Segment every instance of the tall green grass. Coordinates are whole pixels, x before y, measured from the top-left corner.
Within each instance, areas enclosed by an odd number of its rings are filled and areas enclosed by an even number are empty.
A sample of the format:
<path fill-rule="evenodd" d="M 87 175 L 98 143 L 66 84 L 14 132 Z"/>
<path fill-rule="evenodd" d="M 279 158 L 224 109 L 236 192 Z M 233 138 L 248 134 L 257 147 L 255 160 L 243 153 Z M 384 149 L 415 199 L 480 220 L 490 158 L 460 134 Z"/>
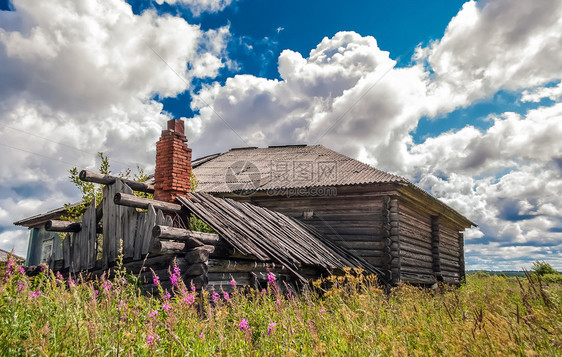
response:
<path fill-rule="evenodd" d="M 377 283 L 376 278 L 349 271 L 347 275 L 316 282 L 299 294 L 285 294 L 272 274 L 267 290 L 236 290 L 227 295 L 220 291 L 200 294 L 179 283 L 172 297 L 157 298 L 144 296 L 135 285 L 133 279 L 118 271 L 112 279 L 83 282 L 58 276 L 47 270 L 33 278 L 26 277 L 12 260 L 2 275 L 0 285 L 0 350 L 3 355 L 198 355 L 337 355 L 344 356 L 367 355 L 562 355 L 562 286 L 556 283 L 546 285 L 530 275 L 525 279 L 506 278 L 495 276 L 469 276 L 465 285 L 457 289 L 442 287 L 436 292 L 402 284 L 386 293 Z"/>

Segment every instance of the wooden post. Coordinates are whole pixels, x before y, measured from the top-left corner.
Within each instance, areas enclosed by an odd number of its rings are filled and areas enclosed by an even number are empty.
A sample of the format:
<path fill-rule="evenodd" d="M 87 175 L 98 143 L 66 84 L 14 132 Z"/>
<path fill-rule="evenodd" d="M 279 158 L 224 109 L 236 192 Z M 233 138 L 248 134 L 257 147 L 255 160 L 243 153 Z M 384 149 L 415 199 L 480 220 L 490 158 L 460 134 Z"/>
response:
<path fill-rule="evenodd" d="M 390 265 L 392 273 L 392 282 L 396 283 L 400 282 L 401 260 L 400 241 L 399 228 L 400 224 L 399 219 L 399 202 L 397 198 L 391 198 L 389 203 L 390 221 L 390 238 L 391 244 L 390 248 L 391 254 L 392 259 Z"/>
<path fill-rule="evenodd" d="M 462 283 L 466 282 L 465 262 L 464 251 L 464 234 L 463 232 L 459 232 L 459 276 L 460 274 L 459 282 Z"/>
<path fill-rule="evenodd" d="M 441 272 L 440 249 L 440 216 L 432 216 L 431 218 L 432 240 L 431 238 L 432 254 L 432 269 L 437 281 L 443 281 L 443 277 Z"/>
<path fill-rule="evenodd" d="M 382 269 L 386 276 L 385 277 L 388 281 L 392 281 L 393 276 L 392 275 L 391 263 L 392 259 L 391 244 L 392 246 L 391 235 L 391 220 L 395 215 L 394 213 L 390 214 L 390 202 L 391 200 L 389 196 L 383 196 L 382 210 L 383 224 L 381 235 L 382 235 L 381 260 L 382 264 Z"/>

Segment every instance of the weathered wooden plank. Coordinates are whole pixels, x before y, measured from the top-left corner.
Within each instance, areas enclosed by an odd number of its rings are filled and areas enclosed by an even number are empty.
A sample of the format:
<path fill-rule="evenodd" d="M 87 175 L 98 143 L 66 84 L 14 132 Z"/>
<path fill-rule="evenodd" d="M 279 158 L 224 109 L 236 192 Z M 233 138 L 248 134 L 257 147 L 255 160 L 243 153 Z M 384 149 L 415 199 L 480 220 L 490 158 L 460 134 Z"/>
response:
<path fill-rule="evenodd" d="M 144 212 L 136 212 L 136 225 L 134 237 L 134 252 L 133 259 L 137 260 L 140 259 L 142 254 L 144 241 L 144 237 L 145 223 L 148 213 Z"/>
<path fill-rule="evenodd" d="M 65 269 L 70 267 L 71 259 L 71 233 L 66 233 L 62 241 L 63 247 L 63 268 Z"/>
<path fill-rule="evenodd" d="M 103 236 L 102 259 L 102 269 L 106 270 L 109 266 L 111 251 L 113 244 L 112 237 L 114 236 L 113 231 L 114 228 L 112 222 L 112 205 L 111 201 L 110 196 L 113 192 L 112 185 L 108 185 L 102 189 L 103 197 L 102 203 L 103 209 L 102 223 L 103 227 Z"/>
<path fill-rule="evenodd" d="M 156 225 L 166 226 L 165 225 L 165 218 L 163 213 L 161 209 L 158 209 L 157 212 Z"/>
<path fill-rule="evenodd" d="M 95 202 L 92 202 L 84 214 L 83 219 L 83 226 L 86 231 L 86 253 L 84 257 L 84 263 L 81 269 L 94 269 L 97 256 L 97 251 L 96 247 L 97 241 L 97 229 L 96 209 Z"/>
<path fill-rule="evenodd" d="M 154 239 L 152 235 L 152 230 L 156 223 L 156 212 L 154 206 L 151 204 L 149 204 L 147 210 L 147 215 L 144 223 L 144 227 L 142 239 L 142 244 L 141 255 L 147 254 L 150 250 L 153 244 Z"/>

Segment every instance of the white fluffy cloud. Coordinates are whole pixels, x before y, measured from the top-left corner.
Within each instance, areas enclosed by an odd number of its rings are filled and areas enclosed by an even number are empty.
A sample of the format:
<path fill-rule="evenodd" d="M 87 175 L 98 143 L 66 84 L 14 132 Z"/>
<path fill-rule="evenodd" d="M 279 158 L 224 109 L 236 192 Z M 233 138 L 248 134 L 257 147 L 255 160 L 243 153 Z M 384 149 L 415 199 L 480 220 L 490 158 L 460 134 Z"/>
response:
<path fill-rule="evenodd" d="M 155 143 L 168 115 L 162 112 L 162 104 L 153 99 L 173 96 L 191 89 L 192 79 L 213 77 L 227 64 L 226 45 L 229 38 L 229 27 L 205 31 L 181 18 L 167 15 L 159 16 L 153 11 L 146 11 L 139 15 L 133 14 L 131 7 L 122 0 L 88 0 L 84 1 L 60 0 L 40 3 L 28 0 L 15 0 L 13 12 L 0 11 L 0 139 L 3 168 L 0 173 L 0 191 L 5 199 L 0 200 L 0 232 L 6 228 L 5 237 L 15 237 L 13 243 L 20 249 L 26 236 L 25 231 L 8 229 L 10 222 L 53 208 L 77 199 L 77 193 L 67 181 L 67 170 L 74 166 L 83 168 L 95 166 L 96 152 L 102 151 L 109 155 L 116 169 L 133 168 L 139 162 L 142 166 L 153 165 Z M 5 238 L 0 247 L 11 249 Z M 30 196 L 39 200 L 31 202 Z"/>
<path fill-rule="evenodd" d="M 194 16 L 198 16 L 204 12 L 217 12 L 221 11 L 232 3 L 233 0 L 154 0 L 159 4 L 167 3 L 172 5 L 177 3 L 182 5 L 188 7 Z"/>
<path fill-rule="evenodd" d="M 562 184 L 562 149 L 559 138 L 562 133 L 562 103 L 534 109 L 523 115 L 508 113 L 490 118 L 492 126 L 484 131 L 468 126 L 456 132 L 444 133 L 415 146 L 411 135 L 421 117 L 438 118 L 457 108 L 469 106 L 502 90 L 523 92 L 523 101 L 534 101 L 538 98 L 560 99 L 558 87 L 543 86 L 562 80 L 562 1 L 540 4 L 524 1 L 492 1 L 468 2 L 449 24 L 443 37 L 427 46 L 418 48 L 411 66 L 398 69 L 389 54 L 379 49 L 375 38 L 342 31 L 324 40 L 306 57 L 286 49 L 279 57 L 280 81 L 245 75 L 230 78 L 224 85 L 214 84 L 203 89 L 191 105 L 201 113 L 189 122 L 193 146 L 204 154 L 246 144 L 259 146 L 292 143 L 320 143 L 379 167 L 420 181 L 421 185 L 480 224 L 480 228 L 468 231 L 469 266 L 491 265 L 496 256 L 489 253 L 495 245 L 510 247 L 498 251 L 514 251 L 516 245 L 559 246 L 562 240 L 560 215 Z M 561 254 L 558 248 L 544 249 L 555 254 Z M 489 247 L 479 251 L 472 243 Z M 535 251 L 528 250 L 527 261 Z M 219 140 L 207 141 L 211 135 Z"/>

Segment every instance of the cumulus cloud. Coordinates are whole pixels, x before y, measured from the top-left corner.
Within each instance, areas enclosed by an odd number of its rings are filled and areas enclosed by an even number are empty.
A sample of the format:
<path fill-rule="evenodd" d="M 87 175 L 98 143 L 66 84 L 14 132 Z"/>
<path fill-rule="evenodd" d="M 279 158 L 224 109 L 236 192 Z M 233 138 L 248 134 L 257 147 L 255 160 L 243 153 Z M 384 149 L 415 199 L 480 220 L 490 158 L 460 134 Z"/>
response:
<path fill-rule="evenodd" d="M 154 164 L 154 144 L 168 115 L 162 112 L 162 104 L 154 99 L 173 96 L 192 89 L 193 78 L 207 78 L 216 76 L 219 70 L 229 64 L 225 47 L 230 35 L 228 26 L 204 31 L 181 18 L 168 15 L 159 16 L 154 10 L 135 15 L 129 5 L 120 0 L 101 1 L 93 0 L 82 1 L 58 0 L 43 4 L 28 0 L 17 0 L 13 2 L 15 11 L 0 11 L 0 132 L 3 169 L 0 173 L 0 193 L 12 200 L 1 200 L 0 229 L 12 221 L 44 211 L 78 199 L 76 190 L 67 182 L 67 170 L 72 167 L 91 168 L 96 164 L 96 152 L 102 151 L 110 156 L 114 169 L 134 168 L 137 162 L 146 167 Z M 8 236 L 21 238 L 21 231 L 16 232 Z M 29 202 L 30 197 L 36 197 L 40 202 Z"/>
<path fill-rule="evenodd" d="M 167 3 L 172 5 L 175 4 L 180 4 L 190 9 L 194 16 L 200 16 L 201 13 L 206 12 L 210 12 L 212 13 L 221 11 L 232 3 L 233 0 L 156 0 L 156 3 L 160 4 Z"/>

